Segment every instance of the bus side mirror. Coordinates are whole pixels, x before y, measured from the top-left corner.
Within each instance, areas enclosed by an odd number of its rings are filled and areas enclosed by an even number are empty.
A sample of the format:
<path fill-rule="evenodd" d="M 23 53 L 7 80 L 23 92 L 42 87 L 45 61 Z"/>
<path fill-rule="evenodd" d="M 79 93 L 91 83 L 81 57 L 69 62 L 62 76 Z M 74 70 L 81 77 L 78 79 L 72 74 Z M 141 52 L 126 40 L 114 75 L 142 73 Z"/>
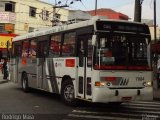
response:
<path fill-rule="evenodd" d="M 92 45 L 95 46 L 96 44 L 96 40 L 97 36 L 95 35 L 93 35 L 92 38 Z"/>

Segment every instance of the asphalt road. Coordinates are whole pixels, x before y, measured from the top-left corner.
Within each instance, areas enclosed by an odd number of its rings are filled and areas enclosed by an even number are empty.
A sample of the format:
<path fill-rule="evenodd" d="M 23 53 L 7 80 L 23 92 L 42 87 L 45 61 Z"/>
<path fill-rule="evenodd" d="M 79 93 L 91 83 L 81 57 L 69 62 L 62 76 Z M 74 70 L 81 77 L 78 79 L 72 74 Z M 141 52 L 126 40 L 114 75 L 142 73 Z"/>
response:
<path fill-rule="evenodd" d="M 9 82 L 9 83 L 0 84 L 0 113 L 3 115 L 14 114 L 18 114 L 22 115 L 24 114 L 35 115 L 35 117 L 40 117 L 47 118 L 44 120 L 48 120 L 50 118 L 57 120 L 64 118 L 67 115 L 71 112 L 73 108 L 65 105 L 61 102 L 60 97 L 57 95 L 44 92 L 43 91 L 33 90 L 32 89 L 30 93 L 24 93 L 21 89 L 20 87 L 13 83 Z M 0 117 L 2 119 L 3 116 Z"/>
<path fill-rule="evenodd" d="M 106 104 L 94 104 L 86 102 L 79 102 L 79 104 L 77 107 L 73 107 L 67 106 L 64 104 L 62 102 L 59 95 L 52 94 L 45 92 L 37 90 L 33 90 L 32 89 L 30 93 L 24 93 L 18 85 L 10 82 L 6 83 L 0 84 L 0 120 L 159 120 L 160 118 L 160 102 L 158 101 L 147 101 L 149 102 L 144 101 L 125 103 L 124 103 L 120 106 L 114 106 Z"/>

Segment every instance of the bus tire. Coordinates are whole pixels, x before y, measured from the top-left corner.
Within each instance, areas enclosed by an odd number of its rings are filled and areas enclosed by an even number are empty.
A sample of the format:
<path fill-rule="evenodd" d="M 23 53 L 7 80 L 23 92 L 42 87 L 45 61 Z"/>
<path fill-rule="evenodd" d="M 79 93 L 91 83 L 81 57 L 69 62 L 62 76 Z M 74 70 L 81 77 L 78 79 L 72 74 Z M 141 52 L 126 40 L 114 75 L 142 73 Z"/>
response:
<path fill-rule="evenodd" d="M 22 76 L 22 89 L 24 92 L 28 92 L 29 90 L 28 82 L 28 78 L 26 73 L 25 72 Z"/>
<path fill-rule="evenodd" d="M 76 101 L 74 93 L 74 88 L 73 84 L 71 80 L 66 80 L 62 83 L 61 94 L 61 98 L 64 103 L 71 106 L 76 106 L 77 101 Z"/>

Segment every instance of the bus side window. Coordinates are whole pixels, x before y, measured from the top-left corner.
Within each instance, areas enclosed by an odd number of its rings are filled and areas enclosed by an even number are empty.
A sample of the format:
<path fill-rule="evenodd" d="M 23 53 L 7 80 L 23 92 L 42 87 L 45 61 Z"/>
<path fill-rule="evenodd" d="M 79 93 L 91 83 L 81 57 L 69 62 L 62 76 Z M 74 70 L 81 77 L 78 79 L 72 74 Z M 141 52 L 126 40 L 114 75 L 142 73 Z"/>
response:
<path fill-rule="evenodd" d="M 29 43 L 30 45 L 29 41 L 24 41 L 22 45 L 22 57 L 25 58 L 23 57 L 28 57 L 29 53 L 28 55 L 29 50 L 28 52 L 29 48 Z"/>
<path fill-rule="evenodd" d="M 59 35 L 55 35 L 51 36 L 50 46 L 49 53 L 49 57 L 60 56 L 61 44 L 61 35 L 57 34 Z"/>
<path fill-rule="evenodd" d="M 71 33 L 66 33 L 64 36 L 64 41 L 62 45 L 62 56 L 67 56 L 71 57 L 75 56 L 75 36 L 76 36 L 75 32 L 69 32 Z"/>
<path fill-rule="evenodd" d="M 37 56 L 39 58 L 44 58 L 44 61 L 47 56 L 48 58 L 49 48 L 49 40 L 47 39 L 45 39 L 41 41 L 38 41 L 38 43 L 36 43 L 36 47 L 34 47 L 35 51 L 37 52 L 35 58 Z M 38 45 L 38 46 L 37 47 L 37 45 Z"/>
<path fill-rule="evenodd" d="M 31 41 L 30 45 L 31 43 L 29 50 L 29 57 L 32 58 L 36 58 L 37 54 L 37 44 L 35 40 L 31 40 Z"/>
<path fill-rule="evenodd" d="M 13 53 L 12 53 L 14 57 L 21 57 L 22 50 L 21 43 L 17 43 L 16 45 L 16 43 L 12 46 L 14 46 L 13 49 Z"/>

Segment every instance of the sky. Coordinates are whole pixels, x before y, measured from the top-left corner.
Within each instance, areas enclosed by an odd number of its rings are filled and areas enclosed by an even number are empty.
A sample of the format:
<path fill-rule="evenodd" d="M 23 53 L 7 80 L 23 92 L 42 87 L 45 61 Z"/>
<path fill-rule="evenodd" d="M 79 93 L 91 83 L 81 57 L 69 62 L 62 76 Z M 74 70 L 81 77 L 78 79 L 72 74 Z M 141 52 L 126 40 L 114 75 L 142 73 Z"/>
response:
<path fill-rule="evenodd" d="M 135 0 L 97 0 L 97 8 L 109 8 L 114 10 L 118 12 L 120 12 L 130 17 L 132 22 L 133 19 L 134 17 L 134 8 Z M 71 1 L 74 1 L 75 2 L 71 5 L 69 5 L 69 9 L 78 10 L 83 10 L 87 11 L 90 10 L 94 10 L 95 8 L 95 0 L 81 0 L 82 2 L 74 0 L 44 0 L 45 2 L 49 2 L 50 3 L 55 4 L 55 1 L 57 2 L 61 1 L 62 3 L 59 5 L 63 5 L 67 2 L 68 5 Z M 143 0 L 142 7 L 142 19 L 153 19 L 154 17 L 154 6 L 153 4 L 154 0 Z M 159 27 L 160 25 L 160 8 L 157 7 L 160 6 L 160 0 L 156 0 L 156 16 L 156 20 Z"/>

